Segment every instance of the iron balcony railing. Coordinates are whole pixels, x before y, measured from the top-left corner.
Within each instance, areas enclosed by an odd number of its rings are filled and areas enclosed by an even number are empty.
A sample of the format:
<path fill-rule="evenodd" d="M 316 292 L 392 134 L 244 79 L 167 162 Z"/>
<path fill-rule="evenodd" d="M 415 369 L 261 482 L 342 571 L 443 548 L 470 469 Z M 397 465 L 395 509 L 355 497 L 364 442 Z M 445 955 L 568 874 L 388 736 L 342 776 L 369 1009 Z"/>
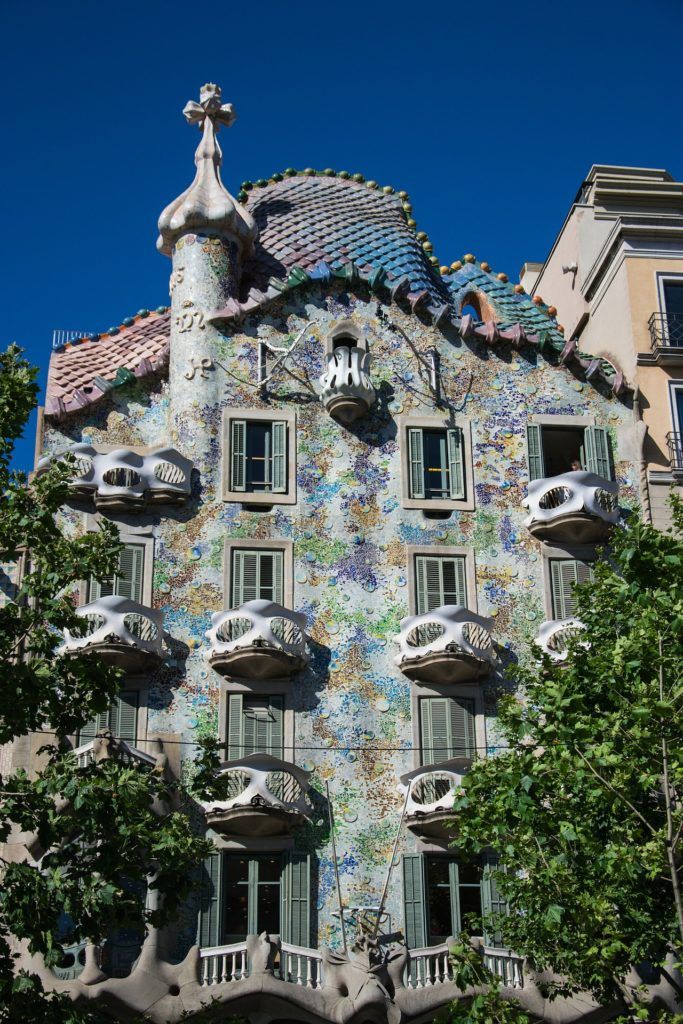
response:
<path fill-rule="evenodd" d="M 683 313 L 653 313 L 649 319 L 648 323 L 651 341 L 652 350 L 663 347 L 670 348 L 683 348 Z"/>
<path fill-rule="evenodd" d="M 669 453 L 670 468 L 673 470 L 683 471 L 683 433 L 679 432 L 669 432 L 667 435 L 667 442 Z"/>

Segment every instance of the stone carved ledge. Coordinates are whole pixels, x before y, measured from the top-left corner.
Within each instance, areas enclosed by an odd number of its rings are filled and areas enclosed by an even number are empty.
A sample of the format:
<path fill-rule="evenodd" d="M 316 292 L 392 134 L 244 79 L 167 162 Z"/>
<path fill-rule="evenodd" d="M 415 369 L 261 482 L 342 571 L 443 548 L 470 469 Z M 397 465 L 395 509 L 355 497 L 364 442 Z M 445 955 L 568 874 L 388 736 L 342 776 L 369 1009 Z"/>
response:
<path fill-rule="evenodd" d="M 560 663 L 566 660 L 568 652 L 568 641 L 586 630 L 585 625 L 579 620 L 575 618 L 560 620 L 548 620 L 543 622 L 540 627 L 538 636 L 535 641 L 536 645 L 540 647 L 543 652 L 548 655 L 553 662 Z M 588 647 L 587 641 L 581 646 Z"/>
<path fill-rule="evenodd" d="M 79 500 L 92 501 L 98 510 L 138 512 L 153 504 L 170 504 L 177 505 L 185 503 L 190 494 L 193 463 L 171 448 L 161 448 L 152 453 L 141 455 L 125 447 L 105 453 L 88 444 L 75 444 L 60 454 L 44 456 L 38 463 L 37 472 L 45 471 L 52 461 L 69 454 L 75 458 L 75 471 L 69 486 L 74 497 Z"/>
<path fill-rule="evenodd" d="M 421 615 L 409 616 L 402 620 L 398 641 L 400 652 L 394 662 L 409 679 L 429 682 L 458 683 L 475 681 L 488 673 L 494 660 L 494 648 L 490 633 L 491 620 L 480 616 L 459 605 L 445 605 Z"/>
<path fill-rule="evenodd" d="M 205 634 L 209 642 L 207 657 L 213 668 L 222 674 L 254 679 L 280 678 L 292 675 L 305 667 L 310 659 L 306 649 L 306 616 L 292 611 L 274 602 L 260 599 L 246 602 L 236 609 L 212 615 L 212 627 Z"/>
<path fill-rule="evenodd" d="M 401 775 L 398 788 L 403 798 L 410 789 L 406 805 L 405 818 L 407 827 L 417 835 L 433 838 L 444 838 L 453 834 L 453 805 L 457 795 L 462 786 L 463 775 L 471 764 L 471 759 L 466 757 L 456 757 L 437 763 L 423 766 Z"/>
<path fill-rule="evenodd" d="M 293 764 L 266 754 L 255 753 L 225 762 L 221 766 L 218 777 L 227 791 L 226 799 L 210 799 L 202 803 L 208 825 L 221 833 L 254 836 L 285 835 L 309 822 L 314 810 L 307 796 L 310 773 Z"/>
<path fill-rule="evenodd" d="M 355 346 L 351 347 L 343 345 L 335 348 L 327 357 L 327 369 L 318 380 L 322 389 L 321 400 L 326 411 L 335 419 L 343 424 L 348 425 L 366 414 L 375 400 L 375 392 L 369 376 L 370 355 L 364 350 Z"/>
<path fill-rule="evenodd" d="M 581 470 L 529 482 L 528 495 L 522 503 L 530 512 L 524 523 L 534 537 L 544 540 L 577 543 L 593 543 L 604 538 L 619 520 L 618 495 L 618 483 Z"/>
<path fill-rule="evenodd" d="M 163 659 L 163 614 L 161 610 L 149 608 L 123 597 L 110 595 L 98 599 L 76 609 L 76 613 L 83 621 L 83 629 L 76 635 L 65 629 L 65 641 L 57 652 L 62 655 L 80 654 L 85 651 L 129 672 L 145 671 L 156 667 Z"/>

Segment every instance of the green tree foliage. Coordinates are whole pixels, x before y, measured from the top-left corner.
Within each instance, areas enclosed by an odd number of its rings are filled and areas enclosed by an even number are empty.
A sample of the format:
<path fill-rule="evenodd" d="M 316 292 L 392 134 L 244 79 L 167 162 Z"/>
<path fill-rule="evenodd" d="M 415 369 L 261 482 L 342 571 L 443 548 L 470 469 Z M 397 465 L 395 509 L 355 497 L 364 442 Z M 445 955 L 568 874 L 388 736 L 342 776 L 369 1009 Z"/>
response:
<path fill-rule="evenodd" d="M 43 765 L 36 775 L 18 771 L 0 780 L 0 843 L 15 833 L 25 832 L 32 856 L 4 863 L 0 902 L 0 988 L 0 1023 L 7 1024 L 38 1020 L 53 1024 L 86 1024 L 101 1020 L 97 1011 L 76 1008 L 67 997 L 44 991 L 37 975 L 18 972 L 9 934 L 23 941 L 29 950 L 55 963 L 62 951 L 57 940 L 60 916 L 69 915 L 72 940 L 99 943 L 117 925 L 140 930 L 164 924 L 188 895 L 196 864 L 206 852 L 206 843 L 195 835 L 182 808 L 182 795 L 157 772 L 145 772 L 112 758 L 79 769 L 69 750 L 68 737 L 109 706 L 119 687 L 120 673 L 84 653 L 67 658 L 57 655 L 64 628 L 76 628 L 75 587 L 81 579 L 106 577 L 117 565 L 119 545 L 114 527 L 104 523 L 98 532 L 73 538 L 62 527 L 58 514 L 68 495 L 69 460 L 62 461 L 31 480 L 9 469 L 14 447 L 37 400 L 36 372 L 13 346 L 0 356 L 0 550 L 4 562 L 23 561 L 24 571 L 19 590 L 0 610 L 0 744 L 44 731 Z M 158 910 L 146 910 L 144 892 L 147 883 L 162 896 Z"/>
<path fill-rule="evenodd" d="M 550 997 L 587 990 L 603 1004 L 617 1000 L 637 1004 L 639 995 L 624 984 L 632 965 L 658 965 L 665 973 L 668 954 L 678 963 L 683 945 L 683 913 L 680 900 L 683 779 L 682 705 L 683 701 L 683 509 L 673 500 L 674 529 L 666 534 L 636 521 L 614 535 L 609 553 L 598 560 L 594 581 L 577 589 L 577 615 L 587 629 L 573 638 L 565 664 L 532 658 L 518 673 L 523 699 L 504 695 L 500 701 L 500 726 L 509 750 L 473 765 L 456 806 L 457 846 L 470 854 L 490 846 L 508 870 L 496 872 L 498 884 L 509 904 L 509 916 L 490 924 L 503 929 L 505 944 L 527 958 L 535 969 L 552 971 L 557 977 L 545 986 Z M 469 1019 L 485 1020 L 484 1012 Z"/>

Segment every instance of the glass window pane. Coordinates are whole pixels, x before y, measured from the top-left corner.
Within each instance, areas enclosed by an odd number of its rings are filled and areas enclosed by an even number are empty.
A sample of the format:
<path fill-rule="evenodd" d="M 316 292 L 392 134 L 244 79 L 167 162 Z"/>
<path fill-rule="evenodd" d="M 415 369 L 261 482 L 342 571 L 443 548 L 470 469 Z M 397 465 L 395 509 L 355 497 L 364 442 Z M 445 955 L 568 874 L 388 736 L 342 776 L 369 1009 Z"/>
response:
<path fill-rule="evenodd" d="M 482 870 L 479 865 L 472 863 L 463 863 L 459 862 L 459 880 L 460 884 L 474 884 L 479 885 L 481 880 Z"/>
<path fill-rule="evenodd" d="M 257 491 L 270 489 L 271 423 L 249 422 L 247 426 L 247 490 Z"/>
<path fill-rule="evenodd" d="M 461 923 L 461 927 L 473 930 L 477 934 L 481 932 L 481 918 L 482 914 L 481 899 L 481 890 L 479 885 L 460 885 L 459 892 Z"/>
<path fill-rule="evenodd" d="M 278 856 L 259 859 L 258 872 L 259 882 L 277 882 L 279 885 L 281 868 L 281 859 L 279 855 Z"/>
<path fill-rule="evenodd" d="M 249 860 L 245 857 L 235 856 L 225 856 L 224 860 L 225 864 L 225 880 L 227 885 L 248 881 Z"/>
<path fill-rule="evenodd" d="M 425 495 L 429 498 L 449 498 L 447 443 L 446 430 L 423 430 L 425 489 Z"/>
<path fill-rule="evenodd" d="M 259 884 L 258 891 L 257 924 L 257 930 L 259 934 L 264 930 L 271 933 L 280 933 L 280 888 L 279 883 Z"/>
<path fill-rule="evenodd" d="M 428 857 L 426 862 L 427 903 L 428 915 L 428 944 L 432 945 L 441 943 L 453 932 L 451 891 L 449 877 L 449 870 L 450 858 L 438 857 Z"/>
<path fill-rule="evenodd" d="M 248 930 L 248 906 L 249 888 L 246 883 L 226 886 L 224 903 L 223 924 L 222 932 L 227 941 L 236 941 L 247 936 Z"/>
<path fill-rule="evenodd" d="M 683 317 L 683 281 L 677 282 L 672 281 L 664 283 L 664 293 L 666 310 L 667 314 L 671 314 Z"/>

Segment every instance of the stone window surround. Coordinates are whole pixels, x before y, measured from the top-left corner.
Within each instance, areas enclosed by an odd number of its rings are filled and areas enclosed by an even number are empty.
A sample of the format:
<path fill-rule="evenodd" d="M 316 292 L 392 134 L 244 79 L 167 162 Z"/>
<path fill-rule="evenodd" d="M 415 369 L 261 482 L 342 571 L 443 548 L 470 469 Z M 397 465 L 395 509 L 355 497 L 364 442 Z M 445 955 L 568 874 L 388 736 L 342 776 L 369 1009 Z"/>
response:
<path fill-rule="evenodd" d="M 421 738 L 419 704 L 420 699 L 426 697 L 445 697 L 466 698 L 474 702 L 475 734 L 475 743 L 478 753 L 483 753 L 487 746 L 485 705 L 482 685 L 422 683 L 412 682 L 411 690 L 412 746 L 413 744 L 412 760 L 414 769 L 420 767 L 420 746 Z"/>
<path fill-rule="evenodd" d="M 85 533 L 97 532 L 101 522 L 107 521 L 116 526 L 121 542 L 140 545 L 144 547 L 144 565 L 142 595 L 142 604 L 148 607 L 153 607 L 153 589 L 154 545 L 153 527 L 151 523 L 126 522 L 119 518 L 115 518 L 96 513 L 87 513 L 85 519 Z M 79 585 L 79 605 L 87 604 L 88 586 L 88 580 L 80 580 Z"/>
<path fill-rule="evenodd" d="M 399 442 L 402 497 L 402 507 L 409 509 L 419 509 L 425 511 L 448 511 L 452 510 L 471 511 L 475 510 L 475 500 L 473 470 L 471 430 L 471 422 L 469 418 L 457 416 L 457 421 L 446 415 L 437 416 L 408 414 L 397 417 Z M 448 430 L 459 426 L 463 435 L 463 459 L 465 475 L 465 492 L 467 496 L 464 500 L 456 499 L 430 499 L 410 497 L 410 475 L 409 450 L 407 432 L 411 427 Z"/>
<path fill-rule="evenodd" d="M 341 335 L 347 335 L 353 338 L 356 346 L 366 352 L 369 351 L 367 338 L 356 323 L 351 319 L 347 319 L 342 321 L 328 331 L 325 336 L 325 354 L 330 355 L 334 350 L 334 341 Z"/>
<path fill-rule="evenodd" d="M 672 428 L 673 432 L 683 432 L 683 422 L 679 421 L 676 399 L 676 391 L 683 391 L 683 378 L 670 378 L 668 381 L 668 388 Z M 683 275 L 681 279 L 683 282 Z"/>
<path fill-rule="evenodd" d="M 272 539 L 226 538 L 224 544 L 224 568 L 223 575 L 224 597 L 223 603 L 226 610 L 230 609 L 230 601 L 232 590 L 232 555 L 234 550 L 270 550 L 283 552 L 283 605 L 290 610 L 294 610 L 293 555 L 293 541 L 276 538 Z"/>
<path fill-rule="evenodd" d="M 222 500 L 236 502 L 245 505 L 262 505 L 297 504 L 296 485 L 296 412 L 292 410 L 245 408 L 232 406 L 224 410 L 222 436 L 223 446 L 222 469 Z M 260 492 L 234 491 L 230 489 L 231 475 L 231 422 L 234 420 L 259 421 L 264 422 L 285 421 L 287 425 L 287 490 L 283 492 Z"/>
<path fill-rule="evenodd" d="M 474 552 L 472 548 L 456 546 L 420 545 L 406 545 L 409 615 L 417 615 L 415 555 L 426 555 L 436 557 L 465 556 L 466 581 L 468 609 L 474 613 L 478 611 L 477 598 L 476 565 Z"/>
<path fill-rule="evenodd" d="M 543 599 L 544 612 L 546 620 L 554 620 L 554 614 L 552 604 L 552 593 L 550 561 L 557 559 L 575 559 L 583 561 L 596 561 L 596 547 L 592 545 L 572 545 L 564 546 L 543 544 L 542 545 Z"/>
<path fill-rule="evenodd" d="M 683 285 L 683 274 L 672 271 L 655 271 L 655 279 L 658 304 L 658 311 L 662 316 L 667 314 L 664 288 L 666 283 L 671 282 L 679 283 Z"/>

